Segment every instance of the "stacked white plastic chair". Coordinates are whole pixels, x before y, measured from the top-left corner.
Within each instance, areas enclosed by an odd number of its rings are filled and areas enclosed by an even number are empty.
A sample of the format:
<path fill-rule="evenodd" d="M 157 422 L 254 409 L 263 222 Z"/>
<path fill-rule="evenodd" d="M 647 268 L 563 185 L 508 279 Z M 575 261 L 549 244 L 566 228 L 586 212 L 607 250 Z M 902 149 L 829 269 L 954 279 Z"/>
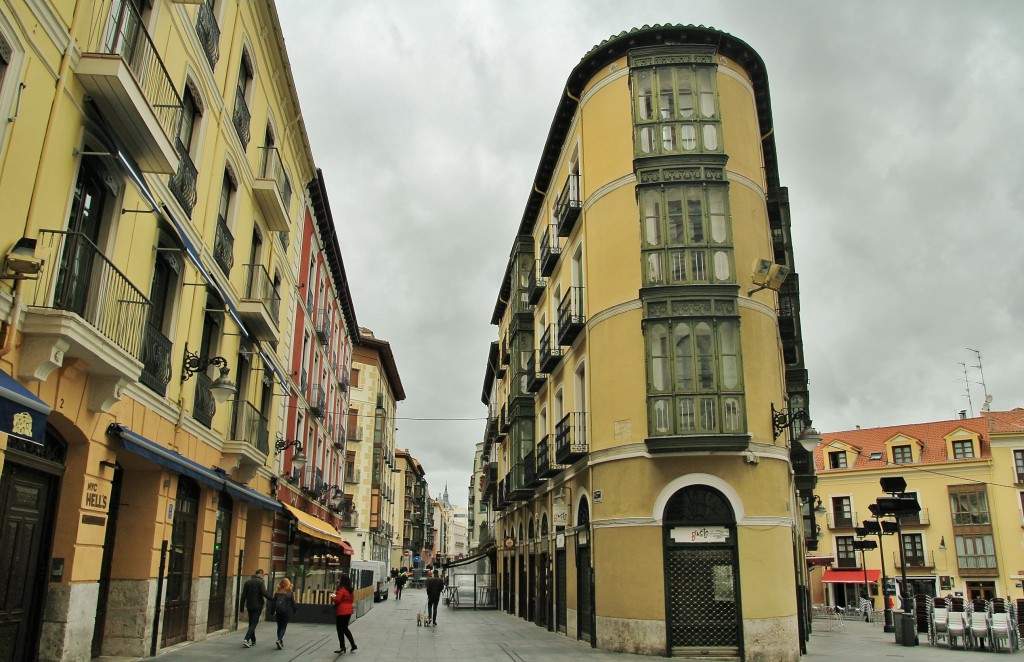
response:
<path fill-rule="evenodd" d="M 972 607 L 970 612 L 969 621 L 968 643 L 971 648 L 980 650 L 990 648 L 991 636 L 991 631 L 989 615 L 990 603 L 979 599 L 972 602 Z"/>
<path fill-rule="evenodd" d="M 992 611 L 990 625 L 990 632 L 991 650 L 996 651 L 1000 650 L 1005 646 L 1007 651 L 1011 652 L 1017 648 L 1016 633 L 1016 628 L 1006 601 L 998 598 L 992 601 Z"/>
<path fill-rule="evenodd" d="M 966 623 L 966 618 L 967 614 L 964 610 L 964 600 L 955 598 L 950 601 L 947 616 L 947 621 L 946 636 L 949 647 L 953 648 L 957 647 L 958 640 L 962 642 L 963 649 L 967 647 L 967 641 L 968 637 Z"/>
<path fill-rule="evenodd" d="M 945 598 L 935 598 L 929 601 L 930 605 L 929 616 L 929 640 L 932 645 L 936 645 L 940 641 L 946 641 L 948 633 L 949 616 L 948 603 Z"/>

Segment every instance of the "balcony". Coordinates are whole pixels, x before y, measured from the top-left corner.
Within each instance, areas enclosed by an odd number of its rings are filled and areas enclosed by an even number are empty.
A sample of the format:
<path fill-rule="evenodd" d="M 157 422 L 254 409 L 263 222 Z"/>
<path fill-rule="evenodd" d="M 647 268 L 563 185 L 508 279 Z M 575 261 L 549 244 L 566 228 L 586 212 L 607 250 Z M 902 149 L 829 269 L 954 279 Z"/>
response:
<path fill-rule="evenodd" d="M 547 283 L 548 279 L 540 275 L 540 263 L 538 259 L 529 273 L 528 297 L 531 304 L 536 305 L 542 299 Z"/>
<path fill-rule="evenodd" d="M 904 553 L 905 568 L 935 568 L 934 552 L 929 550 L 911 555 Z M 897 550 L 893 552 L 894 564 L 896 568 L 900 568 L 904 567 L 901 561 L 899 551 Z"/>
<path fill-rule="evenodd" d="M 311 388 L 309 400 L 309 414 L 314 417 L 321 419 L 324 417 L 326 409 L 324 389 L 320 386 L 315 384 Z"/>
<path fill-rule="evenodd" d="M 537 371 L 538 357 L 538 353 L 536 352 L 531 356 L 528 368 L 528 375 L 527 390 L 532 393 L 536 393 L 540 391 L 546 383 L 548 378 L 548 374 Z"/>
<path fill-rule="evenodd" d="M 828 527 L 830 530 L 843 529 L 851 529 L 860 526 L 857 513 L 847 514 L 830 512 L 828 516 Z"/>
<path fill-rule="evenodd" d="M 509 504 L 506 487 L 506 480 L 502 480 L 497 482 L 497 488 L 495 494 L 495 501 L 494 510 L 499 511 L 503 511 Z"/>
<path fill-rule="evenodd" d="M 839 569 L 851 570 L 856 569 L 860 569 L 860 565 L 854 552 L 848 552 L 852 556 L 845 556 L 842 554 L 838 555 L 836 559 L 836 567 Z"/>
<path fill-rule="evenodd" d="M 498 420 L 498 430 L 499 436 L 508 434 L 510 427 L 510 422 L 507 410 L 507 405 L 503 404 L 500 410 Z"/>
<path fill-rule="evenodd" d="M 585 326 L 586 318 L 583 312 L 583 286 L 573 286 L 568 289 L 558 306 L 558 340 L 560 345 L 570 346 Z"/>
<path fill-rule="evenodd" d="M 485 467 L 482 473 L 483 479 L 481 489 L 482 498 L 485 499 L 496 491 L 498 480 L 497 481 L 498 468 L 496 462 L 490 462 Z"/>
<path fill-rule="evenodd" d="M 196 373 L 196 379 L 192 415 L 194 419 L 202 425 L 208 428 L 212 428 L 212 421 L 216 411 L 216 403 L 211 390 L 212 381 L 205 372 Z"/>
<path fill-rule="evenodd" d="M 141 351 L 141 358 L 143 365 L 143 370 L 140 376 L 140 382 L 161 396 L 166 395 L 166 389 L 171 377 L 171 361 L 172 343 L 162 332 L 151 324 L 147 322 L 144 333 Z"/>
<path fill-rule="evenodd" d="M 191 0 L 199 3 L 199 8 L 197 13 L 196 32 L 212 70 L 219 59 L 219 44 L 221 31 L 209 3 L 204 0 Z"/>
<path fill-rule="evenodd" d="M 272 146 L 262 147 L 263 153 L 262 166 L 259 177 L 255 178 L 253 185 L 253 193 L 260 208 L 269 229 L 278 232 L 287 232 L 290 228 L 289 209 L 292 193 L 291 185 L 283 165 L 279 150 Z"/>
<path fill-rule="evenodd" d="M 247 482 L 252 479 L 259 467 L 264 466 L 269 452 L 269 436 L 268 421 L 254 405 L 247 401 L 236 401 L 233 423 L 229 439 L 224 442 L 222 450 L 225 468 L 232 472 L 235 479 L 241 482 Z"/>
<path fill-rule="evenodd" d="M 561 254 L 561 249 L 556 231 L 558 226 L 550 225 L 543 234 L 539 245 L 539 260 L 541 276 L 548 277 L 552 274 Z"/>
<path fill-rule="evenodd" d="M 509 501 L 522 501 L 530 499 L 533 495 L 533 489 L 528 487 L 525 483 L 524 464 L 520 461 L 513 465 L 506 479 Z"/>
<path fill-rule="evenodd" d="M 281 337 L 278 327 L 280 296 L 266 268 L 258 264 L 250 264 L 245 266 L 247 271 L 246 286 L 238 307 L 238 311 L 243 321 L 258 340 L 277 343 Z"/>
<path fill-rule="evenodd" d="M 232 117 L 232 121 L 244 151 L 247 147 L 250 138 L 250 126 L 251 114 L 241 89 L 236 89 L 236 94 Z"/>
<path fill-rule="evenodd" d="M 536 456 L 536 449 L 529 452 L 523 459 L 524 482 L 525 486 L 532 489 L 542 484 L 544 481 L 538 474 Z"/>
<path fill-rule="evenodd" d="M 346 472 L 344 481 L 348 484 L 359 484 L 361 481 L 361 472 L 358 470 L 351 470 L 353 471 Z"/>
<path fill-rule="evenodd" d="M 538 347 L 538 367 L 541 372 L 549 374 L 557 367 L 563 356 L 563 352 L 559 344 L 554 343 L 554 334 L 552 325 L 548 325 L 541 337 Z"/>
<path fill-rule="evenodd" d="M 582 206 L 578 174 L 570 174 L 557 200 L 554 213 L 558 226 L 558 236 L 567 238 L 571 233 L 581 212 Z"/>
<path fill-rule="evenodd" d="M 924 527 L 930 525 L 930 520 L 928 508 L 922 508 L 918 513 L 898 515 L 898 519 L 902 527 Z"/>
<path fill-rule="evenodd" d="M 113 0 L 101 53 L 83 53 L 74 73 L 104 116 L 107 124 L 117 130 L 117 139 L 144 172 L 170 174 L 177 172 L 179 157 L 171 138 L 177 135 L 182 113 L 182 100 L 155 47 L 133 2 L 126 0 Z"/>
<path fill-rule="evenodd" d="M 557 464 L 552 461 L 553 453 L 553 449 L 549 444 L 550 435 L 544 435 L 536 447 L 536 458 L 537 474 L 539 478 L 550 478 L 555 476 L 565 468 L 564 465 Z"/>
<path fill-rule="evenodd" d="M 227 225 L 223 216 L 218 215 L 215 238 L 213 249 L 214 259 L 225 276 L 229 276 L 234 263 L 233 251 L 234 243 L 234 237 Z"/>
<path fill-rule="evenodd" d="M 168 185 L 172 193 L 186 214 L 190 219 L 197 200 L 197 187 L 198 171 L 186 147 L 179 139 L 175 138 L 175 145 L 179 158 L 176 173 L 169 178 Z"/>
<path fill-rule="evenodd" d="M 318 316 L 318 320 L 316 326 L 316 335 L 317 337 L 323 345 L 328 345 L 331 339 L 332 319 L 331 321 L 330 311 L 325 310 L 321 310 Z"/>
<path fill-rule="evenodd" d="M 358 527 L 359 515 L 355 510 L 341 515 L 341 526 L 344 528 L 354 528 Z"/>
<path fill-rule="evenodd" d="M 67 358 L 79 358 L 87 364 L 89 376 L 89 407 L 91 411 L 106 412 L 120 399 L 124 385 L 139 381 L 143 370 L 143 340 L 151 303 L 85 234 L 69 232 L 39 231 L 36 254 L 45 260 L 29 302 L 21 329 L 24 335 L 19 372 L 21 378 L 45 381 L 53 370 L 62 366 Z"/>
<path fill-rule="evenodd" d="M 588 450 L 586 427 L 586 414 L 582 412 L 569 412 L 556 424 L 555 433 L 555 460 L 561 464 L 571 464 L 576 461 L 587 456 Z"/>
<path fill-rule="evenodd" d="M 353 430 L 351 430 L 347 437 L 348 441 L 357 442 L 363 442 L 364 435 L 362 427 L 357 425 Z"/>

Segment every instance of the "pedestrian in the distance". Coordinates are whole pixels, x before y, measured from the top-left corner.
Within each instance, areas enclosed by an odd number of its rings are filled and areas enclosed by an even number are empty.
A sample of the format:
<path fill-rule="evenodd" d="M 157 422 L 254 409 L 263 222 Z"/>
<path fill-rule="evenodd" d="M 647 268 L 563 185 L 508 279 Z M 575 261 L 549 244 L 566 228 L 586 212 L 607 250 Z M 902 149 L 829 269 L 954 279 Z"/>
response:
<path fill-rule="evenodd" d="M 277 638 L 276 645 L 279 650 L 283 648 L 283 641 L 291 616 L 297 610 L 296 605 L 294 600 L 292 583 L 286 578 L 282 578 L 278 583 L 274 596 L 274 609 L 275 619 L 277 623 Z"/>
<path fill-rule="evenodd" d="M 441 595 L 444 588 L 444 581 L 439 577 L 438 573 L 435 569 L 430 575 L 425 584 L 428 601 L 427 606 L 427 610 L 428 624 L 437 625 L 437 610 Z"/>
<path fill-rule="evenodd" d="M 401 573 L 396 577 L 395 582 L 396 587 L 395 590 L 395 596 L 397 600 L 401 600 L 402 591 L 407 581 L 407 576 L 405 573 Z"/>
<path fill-rule="evenodd" d="M 242 645 L 250 649 L 256 644 L 256 630 L 264 608 L 264 601 L 272 599 L 263 582 L 264 571 L 258 568 L 253 576 L 244 584 L 241 592 L 239 610 L 241 612 L 248 611 L 249 623 Z"/>
<path fill-rule="evenodd" d="M 352 653 L 356 651 L 357 647 L 349 627 L 349 623 L 354 610 L 354 604 L 351 579 L 348 575 L 344 574 L 340 577 L 336 593 L 331 596 L 331 600 L 335 605 L 336 625 L 339 642 L 339 648 L 334 654 L 346 654 L 346 637 L 350 644 Z"/>

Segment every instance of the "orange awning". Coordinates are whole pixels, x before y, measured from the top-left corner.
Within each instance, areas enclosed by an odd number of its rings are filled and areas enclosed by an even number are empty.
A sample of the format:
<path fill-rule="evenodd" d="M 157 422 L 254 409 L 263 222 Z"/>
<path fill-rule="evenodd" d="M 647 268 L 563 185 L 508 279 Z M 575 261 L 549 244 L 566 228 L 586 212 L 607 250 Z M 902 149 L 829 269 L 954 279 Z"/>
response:
<path fill-rule="evenodd" d="M 822 579 L 822 583 L 840 583 L 861 584 L 865 583 L 865 571 L 861 570 L 842 570 L 826 569 L 823 574 Z M 879 579 L 881 574 L 881 570 L 867 570 L 866 573 L 868 583 L 876 583 Z"/>
<path fill-rule="evenodd" d="M 316 538 L 339 545 L 345 544 L 341 537 L 340 533 L 332 526 L 328 523 L 312 515 L 290 505 L 282 502 L 285 509 L 296 519 L 297 529 L 301 532 Z"/>

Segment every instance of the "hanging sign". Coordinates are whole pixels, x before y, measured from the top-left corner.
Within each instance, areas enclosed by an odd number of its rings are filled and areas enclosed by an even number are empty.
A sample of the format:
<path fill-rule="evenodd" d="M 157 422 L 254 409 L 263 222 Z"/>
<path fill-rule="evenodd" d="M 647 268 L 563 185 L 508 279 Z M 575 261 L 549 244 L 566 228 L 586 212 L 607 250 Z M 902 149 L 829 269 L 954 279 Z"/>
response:
<path fill-rule="evenodd" d="M 554 526 L 560 526 L 564 527 L 568 526 L 569 518 L 569 510 L 568 505 L 555 503 L 553 507 L 552 512 L 552 520 Z"/>

